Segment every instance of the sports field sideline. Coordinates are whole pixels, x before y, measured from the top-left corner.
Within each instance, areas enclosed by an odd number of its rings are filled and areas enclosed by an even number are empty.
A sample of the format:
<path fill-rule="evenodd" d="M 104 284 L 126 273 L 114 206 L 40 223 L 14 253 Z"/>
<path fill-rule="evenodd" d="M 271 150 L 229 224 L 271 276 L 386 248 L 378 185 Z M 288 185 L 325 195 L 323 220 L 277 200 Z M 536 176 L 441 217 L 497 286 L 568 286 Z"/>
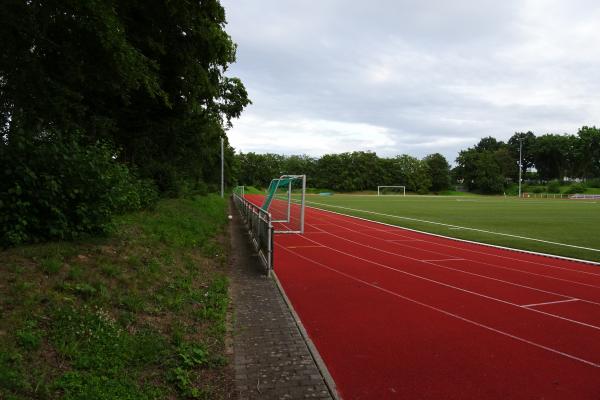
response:
<path fill-rule="evenodd" d="M 330 372 L 342 398 L 532 399 L 600 399 L 600 266 L 512 251 L 425 234 L 307 207 L 305 219 L 305 234 L 275 235 L 275 272 L 292 304 Z M 263 196 L 246 196 L 259 204 Z"/>
<path fill-rule="evenodd" d="M 307 203 L 311 206 L 432 233 L 503 246 L 600 262 L 600 200 L 536 199 L 521 199 L 513 197 L 488 196 L 388 196 L 335 194 L 331 196 L 307 195 Z"/>

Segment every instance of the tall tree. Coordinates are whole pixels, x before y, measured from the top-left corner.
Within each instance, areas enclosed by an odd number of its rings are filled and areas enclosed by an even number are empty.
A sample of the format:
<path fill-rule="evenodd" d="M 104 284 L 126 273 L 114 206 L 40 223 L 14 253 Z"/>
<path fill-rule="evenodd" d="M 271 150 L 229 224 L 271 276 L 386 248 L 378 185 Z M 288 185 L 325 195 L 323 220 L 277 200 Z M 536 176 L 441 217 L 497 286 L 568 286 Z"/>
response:
<path fill-rule="evenodd" d="M 563 179 L 569 169 L 568 160 L 569 136 L 565 135 L 546 134 L 537 137 L 533 150 L 536 169 L 540 178 L 546 181 L 554 179 Z"/>
<path fill-rule="evenodd" d="M 125 0 L 91 1 L 58 0 L 38 1 L 6 0 L 0 15 L 0 37 L 4 38 L 0 53 L 0 134 L 9 140 L 12 135 L 42 135 L 49 129 L 65 132 L 82 131 L 90 141 L 109 137 L 121 150 L 121 160 L 136 164 L 144 174 L 154 176 L 157 180 L 167 179 L 168 171 L 198 180 L 207 179 L 205 158 L 218 151 L 219 142 L 232 118 L 237 118 L 249 101 L 241 80 L 225 76 L 228 65 L 235 61 L 236 46 L 225 31 L 225 12 L 218 0 L 187 2 Z"/>
<path fill-rule="evenodd" d="M 486 151 L 490 151 L 492 152 L 497 150 L 503 146 L 503 142 L 499 142 L 496 138 L 489 136 L 481 139 L 477 145 L 475 146 L 475 150 L 479 152 Z"/>
<path fill-rule="evenodd" d="M 284 157 L 280 155 L 270 153 L 264 154 L 258 154 L 251 152 L 247 153 L 240 153 L 238 157 L 240 170 L 239 175 L 239 183 L 243 185 L 250 185 L 260 187 L 264 187 L 268 186 L 271 180 L 278 177 L 284 173 Z"/>
<path fill-rule="evenodd" d="M 351 172 L 351 174 L 354 190 L 362 190 L 373 189 L 377 184 L 381 178 L 382 173 L 379 169 L 380 166 L 377 155 L 373 152 L 368 152 L 359 151 L 350 153 L 350 164 L 348 167 Z"/>
<path fill-rule="evenodd" d="M 580 176 L 585 178 L 600 177 L 600 128 L 585 126 L 580 128 L 577 135 L 578 141 L 574 144 L 575 162 Z"/>
<path fill-rule="evenodd" d="M 458 165 L 455 171 L 459 178 L 463 180 L 469 190 L 478 191 L 482 193 L 502 193 L 506 180 L 502 173 L 502 169 L 499 163 L 500 158 L 496 156 L 501 153 L 501 148 L 497 146 L 491 147 L 497 150 L 482 150 L 482 147 L 477 146 L 460 152 L 456 160 Z"/>
<path fill-rule="evenodd" d="M 503 191 L 505 183 L 505 179 L 503 175 L 494 153 L 487 151 L 479 152 L 476 157 L 474 167 L 474 179 L 476 183 L 477 190 L 483 193 L 489 194 L 496 193 L 500 193 Z"/>
<path fill-rule="evenodd" d="M 430 189 L 432 184 L 428 166 L 426 162 L 405 154 L 396 157 L 395 161 L 400 178 L 403 184 L 409 192 L 410 191 L 417 192 L 421 194 L 427 193 Z"/>
<path fill-rule="evenodd" d="M 521 132 L 516 132 L 508 141 L 508 146 L 510 153 L 516 164 L 515 169 L 516 173 L 514 175 L 515 180 L 518 180 L 518 167 L 520 146 L 521 146 L 522 166 L 522 176 L 525 176 L 526 171 L 534 166 L 534 159 L 533 148 L 535 144 L 536 137 L 533 132 L 529 131 L 525 133 Z"/>
<path fill-rule="evenodd" d="M 497 150 L 493 152 L 494 159 L 499 168 L 501 175 L 505 181 L 518 181 L 518 165 L 515 161 L 515 159 L 511 156 L 510 151 L 507 145 L 503 145 L 502 147 Z"/>
<path fill-rule="evenodd" d="M 316 186 L 323 188 L 330 188 L 334 190 L 344 190 L 344 179 L 347 172 L 342 155 L 338 154 L 325 154 L 317 161 L 316 176 Z"/>
<path fill-rule="evenodd" d="M 448 189 L 450 185 L 450 167 L 447 161 L 444 156 L 439 153 L 435 153 L 425 157 L 423 161 L 427 164 L 431 180 L 431 190 L 436 192 L 443 190 Z"/>

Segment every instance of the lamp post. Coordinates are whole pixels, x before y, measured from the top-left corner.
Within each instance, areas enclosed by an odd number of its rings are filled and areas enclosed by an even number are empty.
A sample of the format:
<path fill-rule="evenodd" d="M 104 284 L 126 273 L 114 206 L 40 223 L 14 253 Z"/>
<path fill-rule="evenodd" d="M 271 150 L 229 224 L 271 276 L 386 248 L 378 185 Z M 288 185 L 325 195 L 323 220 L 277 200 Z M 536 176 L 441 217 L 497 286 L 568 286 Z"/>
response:
<path fill-rule="evenodd" d="M 519 180 L 518 193 L 518 197 L 521 198 L 522 192 L 521 193 L 522 175 L 522 135 L 520 135 L 519 138 Z"/>
<path fill-rule="evenodd" d="M 221 137 L 221 196 L 223 199 L 224 195 L 224 139 L 225 138 Z"/>

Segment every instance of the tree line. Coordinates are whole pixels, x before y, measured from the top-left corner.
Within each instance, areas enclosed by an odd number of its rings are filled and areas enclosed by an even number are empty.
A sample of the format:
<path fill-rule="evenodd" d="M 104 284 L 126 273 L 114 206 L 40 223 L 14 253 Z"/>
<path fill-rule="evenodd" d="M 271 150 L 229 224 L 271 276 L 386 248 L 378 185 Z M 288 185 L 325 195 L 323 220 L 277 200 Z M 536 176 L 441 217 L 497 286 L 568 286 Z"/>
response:
<path fill-rule="evenodd" d="M 338 191 L 350 191 L 373 190 L 379 185 L 404 185 L 408 191 L 419 193 L 437 192 L 452 188 L 459 184 L 474 192 L 492 194 L 504 192 L 508 187 L 517 183 L 519 175 L 519 151 L 521 147 L 522 176 L 529 181 L 544 183 L 554 180 L 587 180 L 600 178 L 600 129 L 584 126 L 574 135 L 547 134 L 538 136 L 531 132 L 516 132 L 506 143 L 490 136 L 483 138 L 474 146 L 460 152 L 452 169 L 445 157 L 436 152 L 421 159 L 405 154 L 392 157 L 379 157 L 376 153 L 359 151 L 336 154 L 326 154 L 319 158 L 302 155 L 257 154 L 252 152 L 236 154 L 233 170 L 235 180 L 241 184 L 265 187 L 275 177 L 285 174 L 306 174 L 310 187 L 326 188 Z"/>
<path fill-rule="evenodd" d="M 237 181 L 241 184 L 265 188 L 273 178 L 286 174 L 307 174 L 307 185 L 314 188 L 325 188 L 337 191 L 352 191 L 373 190 L 379 185 L 404 185 L 408 191 L 420 193 L 447 190 L 450 186 L 450 166 L 443 155 L 436 153 L 421 159 L 405 154 L 390 158 L 380 158 L 375 152 L 356 151 L 337 154 L 327 154 L 319 158 L 302 155 L 294 155 L 288 156 L 273 154 L 240 153 L 236 155 L 236 167 Z"/>
<path fill-rule="evenodd" d="M 579 180 L 584 181 L 600 177 L 600 130 L 595 127 L 582 126 L 575 135 L 545 134 L 537 137 L 532 131 L 515 133 L 507 142 L 499 141 L 492 137 L 483 138 L 474 146 L 460 152 L 456 160 L 457 165 L 453 171 L 453 176 L 464 183 L 469 190 L 485 193 L 500 193 L 513 183 L 518 182 L 519 170 L 519 152 L 521 148 L 522 177 L 530 181 L 545 183 L 555 180 L 560 181 Z"/>

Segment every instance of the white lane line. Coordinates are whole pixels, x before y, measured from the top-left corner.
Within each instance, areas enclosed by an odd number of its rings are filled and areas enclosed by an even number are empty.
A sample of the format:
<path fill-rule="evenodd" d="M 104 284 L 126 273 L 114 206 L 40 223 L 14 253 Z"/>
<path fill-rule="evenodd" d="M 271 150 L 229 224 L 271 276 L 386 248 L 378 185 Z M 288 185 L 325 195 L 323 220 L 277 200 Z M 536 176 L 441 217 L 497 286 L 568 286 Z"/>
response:
<path fill-rule="evenodd" d="M 442 265 L 431 263 L 429 264 L 437 267 L 480 277 L 536 291 L 563 297 L 573 298 L 573 296 L 544 290 L 496 278 Z M 509 268 L 474 260 L 468 260 L 470 261 L 500 269 L 510 270 L 518 272 L 546 278 L 563 281 L 585 286 L 589 286 L 597 288 L 597 286 L 590 285 L 575 281 L 572 281 L 540 274 L 533 273 L 516 269 Z M 372 223 L 381 224 L 380 222 L 367 220 L 357 217 L 341 214 L 327 210 L 320 210 L 329 215 L 332 220 L 341 220 L 335 216 L 341 216 L 343 221 L 356 225 L 362 228 L 361 224 L 351 221 L 354 219 L 365 221 Z M 427 262 L 423 260 L 416 259 L 387 251 L 372 246 L 368 246 L 334 234 L 323 230 L 323 229 L 316 227 L 322 233 L 326 233 L 330 235 L 355 244 L 393 255 L 417 261 Z M 591 327 L 596 329 L 600 329 L 599 327 L 563 317 L 550 313 L 544 312 L 540 310 L 526 308 L 526 309 L 556 318 L 566 320 L 578 324 Z M 379 237 L 371 235 L 331 222 L 328 225 L 338 226 L 343 229 L 380 240 L 385 240 Z M 399 245 L 441 255 L 447 256 L 449 254 L 432 251 L 423 250 L 413 246 L 398 243 Z M 596 305 L 600 305 L 599 303 L 589 300 L 585 300 L 581 299 L 581 301 Z M 446 246 L 460 250 L 465 250 L 459 247 Z M 502 258 L 520 260 L 515 258 L 499 256 Z M 489 296 L 474 292 L 472 293 L 477 294 L 487 297 Z M 517 304 L 506 302 L 519 307 L 521 306 Z M 404 237 L 400 233 L 396 236 Z M 397 229 L 406 229 L 404 228 L 394 227 Z M 350 256 L 354 256 L 347 253 L 343 253 Z M 390 269 L 400 272 L 394 268 Z M 313 224 L 307 224 L 309 227 Z M 503 301 L 498 299 L 494 300 Z"/>
<path fill-rule="evenodd" d="M 285 250 L 299 257 L 350 279 L 386 293 L 416 304 L 429 309 L 482 328 L 516 340 L 570 359 L 578 361 L 596 368 L 600 368 L 600 364 L 595 362 L 586 360 L 576 356 L 529 340 L 492 327 L 469 319 L 437 307 L 427 304 L 392 291 L 375 285 L 335 269 L 312 259 L 305 257 L 298 253 L 288 249 L 282 248 Z"/>
<path fill-rule="evenodd" d="M 438 237 L 454 241 L 462 242 L 499 249 L 520 252 L 527 254 L 547 256 L 561 260 L 573 261 L 595 266 L 600 266 L 600 263 L 577 259 L 559 256 L 524 250 L 511 248 L 457 238 L 417 230 L 400 226 L 394 225 L 359 217 L 353 215 L 345 214 L 321 208 L 311 207 L 316 210 L 337 216 L 344 217 L 344 221 L 351 223 L 358 226 L 363 226 L 356 222 L 349 221 L 346 219 L 363 221 L 388 227 L 395 227 L 397 231 L 405 230 L 429 236 Z M 437 242 L 422 240 L 435 245 L 488 256 L 517 261 L 524 263 L 538 265 L 548 267 L 552 269 L 559 269 L 572 272 L 586 274 L 600 277 L 600 273 L 585 271 L 569 268 L 562 267 L 550 264 L 527 260 L 520 258 L 500 255 L 451 245 Z M 384 232 L 394 232 L 386 229 L 370 228 Z M 394 234 L 399 237 L 407 237 L 400 233 Z M 334 219 L 338 220 L 340 218 L 328 217 Z"/>
<path fill-rule="evenodd" d="M 440 262 L 449 261 L 453 261 L 466 260 L 463 258 L 448 258 L 446 259 L 437 259 L 425 260 L 421 260 L 419 261 L 428 262 Z"/>
<path fill-rule="evenodd" d="M 538 276 L 547 279 L 556 280 L 596 289 L 600 289 L 600 286 L 585 283 L 533 272 L 520 269 L 507 267 L 482 261 L 465 258 L 463 259 L 475 263 L 492 267 L 498 269 L 507 270 L 534 276 Z M 421 248 L 402 243 L 398 243 L 398 245 L 409 248 L 442 256 L 451 256 L 453 255 L 431 250 L 426 250 Z M 377 236 L 372 235 L 331 222 L 330 225 L 337 226 L 348 231 L 381 240 L 382 239 Z M 439 245 L 461 251 L 463 250 L 476 253 L 489 255 L 488 253 L 484 253 L 459 247 L 441 244 L 434 242 L 422 241 L 429 244 Z M 497 257 L 518 261 L 519 259 L 507 257 L 499 256 Z M 360 223 L 350 222 L 352 224 L 360 227 Z M 566 268 L 557 267 L 557 269 L 565 270 Z M 566 269 L 569 271 L 578 272 L 580 271 Z M 570 295 L 561 295 L 567 297 L 573 297 Z M 340 220 L 340 218 L 333 218 L 331 219 Z M 470 273 L 466 271 L 460 270 L 466 273 Z M 406 228 L 398 228 L 402 230 Z M 597 276 L 597 274 L 591 274 Z"/>
<path fill-rule="evenodd" d="M 559 293 L 525 285 L 468 271 L 463 270 L 459 268 L 436 264 L 432 261 L 415 259 L 411 257 L 394 252 L 392 252 L 362 243 L 356 242 L 339 235 L 329 232 L 329 235 L 352 243 L 395 256 L 405 258 L 416 261 L 421 261 L 432 265 L 441 268 L 487 279 L 508 284 L 515 286 L 540 292 L 568 298 L 573 298 L 573 295 Z M 500 269 L 512 270 L 514 269 L 498 266 L 474 260 L 463 259 L 467 261 L 478 263 Z M 381 239 L 376 236 L 365 234 L 359 232 L 361 235 L 370 237 L 381 241 Z M 336 225 L 352 232 L 358 232 L 349 228 L 333 223 L 330 225 Z M 580 300 L 595 305 L 600 305 L 600 303 L 589 300 Z M 574 281 L 567 281 L 573 283 L 580 285 L 591 286 Z M 533 273 L 525 272 L 527 274 L 532 274 L 537 276 L 546 277 L 546 276 Z M 409 248 L 420 249 L 417 247 L 406 245 L 401 245 Z M 562 281 L 566 281 L 559 278 L 548 277 L 552 279 L 557 279 Z M 521 272 L 523 271 L 517 269 L 513 271 Z M 448 255 L 443 253 L 436 253 L 442 255 Z M 591 287 L 597 288 L 595 285 Z"/>
<path fill-rule="evenodd" d="M 474 228 L 460 226 L 425 220 L 414 218 L 382 213 L 372 211 L 357 209 L 335 205 L 311 201 L 307 201 L 307 203 L 317 204 L 323 206 L 331 207 L 369 214 L 377 215 L 394 218 L 414 221 L 421 222 L 458 229 L 462 229 L 485 233 L 521 239 L 539 242 L 556 245 L 592 251 L 596 252 L 600 252 L 600 249 L 586 247 L 539 239 L 505 233 L 497 232 Z"/>
<path fill-rule="evenodd" d="M 562 297 L 573 298 L 573 296 L 544 290 L 520 284 L 467 271 L 417 259 L 391 252 L 361 243 L 353 241 L 344 237 L 336 235 L 332 232 L 328 232 L 320 228 L 316 227 L 321 233 L 325 233 L 343 240 L 382 252 L 416 261 L 424 262 L 437 267 L 480 277 L 540 292 L 554 295 Z M 499 266 L 474 260 L 468 260 L 470 261 L 500 269 L 510 270 L 547 278 L 574 283 L 580 285 L 596 287 L 578 282 L 561 279 L 539 274 Z M 335 216 L 343 216 L 342 220 L 361 227 L 361 224 L 353 222 L 353 218 L 369 222 L 375 222 L 356 217 L 349 216 L 326 210 L 321 210 L 328 214 L 333 214 L 329 219 L 337 220 L 341 219 Z M 572 322 L 600 329 L 600 328 L 578 321 L 566 318 L 550 313 L 545 312 L 535 309 L 527 309 L 560 319 L 564 319 Z M 331 222 L 328 225 L 338 226 L 345 230 L 381 240 L 384 240 L 377 236 L 371 235 Z M 595 305 L 600 305 L 599 303 L 589 300 L 580 300 Z M 447 256 L 448 254 L 431 251 L 427 251 L 432 253 Z M 422 249 L 404 244 L 399 244 L 407 247 L 421 250 Z M 312 226 L 312 224 L 307 223 L 307 226 Z M 456 247 L 456 249 L 462 250 L 462 248 Z M 399 230 L 404 228 L 395 228 Z M 401 234 L 397 236 L 403 237 Z M 394 267 L 390 269 L 396 270 Z M 513 305 L 519 306 L 517 303 Z"/>
<path fill-rule="evenodd" d="M 597 330 L 600 330 L 600 327 L 579 321 L 557 315 L 532 308 L 526 308 L 515 303 L 490 296 L 477 292 L 462 288 L 449 284 L 399 269 L 364 258 L 339 250 L 327 245 L 305 237 L 305 239 L 321 246 L 335 252 L 343 254 L 348 256 L 380 267 L 439 285 L 491 300 L 541 314 Z M 535 291 L 550 293 L 540 289 L 530 288 Z M 357 242 L 352 242 L 365 247 L 371 247 Z M 430 265 L 443 268 L 448 268 L 431 263 Z M 417 261 L 421 261 L 405 256 L 400 256 Z M 487 278 L 492 280 L 501 281 L 501 280 L 493 278 Z M 345 240 L 345 239 L 336 235 L 331 235 Z M 562 297 L 568 297 L 563 295 L 553 294 Z M 512 284 L 516 286 L 520 286 L 522 285 Z"/>
<path fill-rule="evenodd" d="M 526 307 L 524 308 L 530 307 L 541 306 L 553 304 L 564 303 L 569 302 L 580 301 L 580 299 L 575 298 L 571 299 L 563 300 L 547 302 L 530 304 L 525 305 L 521 305 L 521 307 Z"/>
<path fill-rule="evenodd" d="M 298 245 L 294 246 L 284 246 L 287 248 L 316 248 L 323 247 L 320 245 Z"/>

